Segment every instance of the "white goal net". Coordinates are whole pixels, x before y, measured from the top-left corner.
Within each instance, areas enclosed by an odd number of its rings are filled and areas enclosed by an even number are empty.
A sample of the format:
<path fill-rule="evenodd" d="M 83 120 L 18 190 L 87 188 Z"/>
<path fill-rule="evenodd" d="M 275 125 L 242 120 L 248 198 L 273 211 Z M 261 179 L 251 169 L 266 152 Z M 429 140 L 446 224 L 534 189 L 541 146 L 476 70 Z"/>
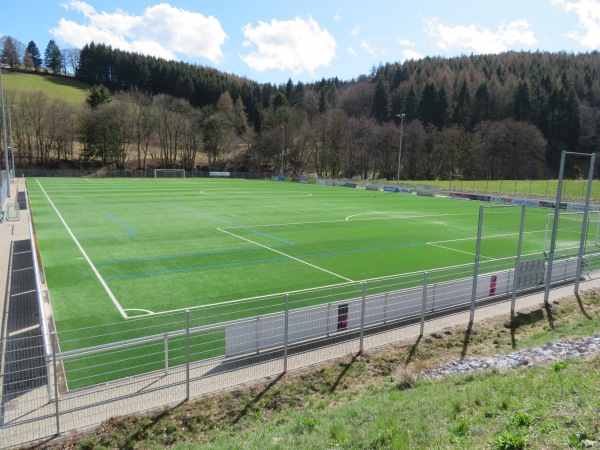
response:
<path fill-rule="evenodd" d="M 559 216 L 557 229 L 556 250 L 569 256 L 576 255 L 580 245 L 582 232 L 584 231 L 584 216 L 583 212 L 562 212 Z M 590 211 L 587 218 L 586 233 L 584 244 L 586 249 L 590 246 L 597 247 L 599 244 L 600 228 L 600 213 Z M 552 233 L 554 218 L 554 214 L 548 214 L 546 222 L 544 241 L 544 252 L 546 255 L 550 248 L 550 237 Z"/>
<path fill-rule="evenodd" d="M 185 170 L 183 169 L 154 169 L 153 174 L 154 172 L 154 178 L 185 178 Z"/>

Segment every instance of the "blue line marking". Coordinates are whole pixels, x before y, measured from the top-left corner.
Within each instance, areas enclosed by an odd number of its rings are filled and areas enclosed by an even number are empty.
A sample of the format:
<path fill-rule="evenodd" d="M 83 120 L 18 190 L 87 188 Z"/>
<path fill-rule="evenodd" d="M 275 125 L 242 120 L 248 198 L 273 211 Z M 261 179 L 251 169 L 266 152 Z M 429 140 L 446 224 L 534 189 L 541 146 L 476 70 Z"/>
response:
<path fill-rule="evenodd" d="M 138 235 L 138 233 L 126 224 L 115 217 L 109 213 L 106 213 L 107 216 L 123 227 L 129 231 L 134 235 Z"/>
<path fill-rule="evenodd" d="M 121 279 L 135 277 L 139 277 L 172 273 L 179 272 L 192 271 L 202 269 L 208 269 L 231 266 L 252 264 L 276 261 L 285 260 L 290 260 L 286 257 L 278 257 L 269 259 L 246 261 L 241 262 L 225 263 L 212 265 L 192 267 L 158 271 L 138 273 L 136 274 L 119 275 L 104 277 L 102 278 L 105 280 Z"/>
<path fill-rule="evenodd" d="M 139 277 L 172 273 L 183 272 L 205 269 L 219 268 L 246 265 L 256 263 L 262 263 L 289 260 L 287 257 L 276 257 L 275 258 L 247 261 L 241 261 L 202 266 L 188 267 L 183 268 L 158 271 L 143 272 L 139 273 L 123 275 L 119 275 L 104 277 L 103 280 L 122 279 L 132 277 Z M 427 244 L 424 242 L 419 243 L 403 244 L 362 249 L 355 249 L 340 251 L 300 255 L 295 257 L 299 259 L 313 257 L 352 253 L 359 253 L 365 251 L 373 251 L 406 247 L 410 247 Z"/>
<path fill-rule="evenodd" d="M 288 245 L 295 245 L 295 243 L 290 242 L 286 240 L 258 231 L 249 227 L 242 226 L 232 222 L 198 211 L 194 209 L 189 208 L 179 205 L 175 203 L 165 203 L 167 204 L 203 217 L 223 223 L 238 228 L 275 240 L 282 242 Z"/>
<path fill-rule="evenodd" d="M 118 234 L 100 235 L 80 236 L 76 238 L 80 240 L 95 239 L 103 239 L 107 238 L 124 237 L 130 237 L 133 235 L 129 233 L 121 233 L 123 234 Z"/>
<path fill-rule="evenodd" d="M 108 261 L 95 262 L 94 265 L 105 265 L 136 262 L 169 259 L 174 259 L 182 257 L 190 257 L 206 255 L 212 255 L 226 253 L 233 253 L 240 252 L 261 250 L 261 248 L 255 247 L 248 248 L 230 249 L 219 250 L 178 254 L 172 255 L 164 255 L 148 257 L 144 257 L 127 259 Z M 271 247 L 269 248 L 277 248 L 286 247 L 290 245 L 280 245 Z"/>

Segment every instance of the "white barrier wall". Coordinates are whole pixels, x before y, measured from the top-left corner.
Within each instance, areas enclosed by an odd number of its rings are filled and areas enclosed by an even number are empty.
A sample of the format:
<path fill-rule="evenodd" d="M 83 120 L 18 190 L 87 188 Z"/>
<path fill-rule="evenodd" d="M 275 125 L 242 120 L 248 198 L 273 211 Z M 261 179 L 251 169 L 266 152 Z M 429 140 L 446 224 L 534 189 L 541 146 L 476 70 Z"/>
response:
<path fill-rule="evenodd" d="M 355 299 L 333 302 L 318 306 L 290 310 L 288 315 L 289 343 L 297 342 L 361 327 L 361 318 L 362 298 Z M 226 329 L 226 355 L 230 356 L 254 352 L 282 346 L 284 342 L 285 312 L 261 316 L 227 324 Z M 365 300 L 365 326 L 379 324 L 392 320 L 415 317 L 421 314 L 423 305 L 423 286 L 419 287 L 367 296 Z M 472 299 L 472 277 L 457 280 L 428 284 L 425 308 L 427 314 L 469 304 Z M 486 274 L 478 276 L 476 300 L 481 301 L 492 297 L 509 295 L 512 291 L 514 279 L 514 269 L 490 274 Z M 574 279 L 578 263 L 576 259 L 554 261 L 552 276 L 552 284 Z M 339 308 L 344 305 L 348 306 L 347 324 L 338 330 L 339 316 Z M 520 289 L 535 287 L 541 284 L 539 277 L 530 277 L 530 280 L 520 280 Z"/>

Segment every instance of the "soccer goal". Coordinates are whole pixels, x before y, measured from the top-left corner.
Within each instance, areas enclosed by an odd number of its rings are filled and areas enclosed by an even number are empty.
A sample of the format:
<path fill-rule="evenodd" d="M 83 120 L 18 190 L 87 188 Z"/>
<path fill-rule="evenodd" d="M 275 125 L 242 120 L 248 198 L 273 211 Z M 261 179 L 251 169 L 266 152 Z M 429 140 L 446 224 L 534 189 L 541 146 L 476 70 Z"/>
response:
<path fill-rule="evenodd" d="M 567 252 L 571 251 L 576 254 L 581 242 L 581 235 L 583 228 L 584 212 L 564 212 L 559 215 L 557 229 L 556 246 L 556 250 L 569 253 Z M 587 232 L 585 238 L 585 247 L 591 245 L 600 246 L 599 238 L 600 236 L 600 212 L 594 212 L 590 211 L 588 214 L 587 225 Z M 547 214 L 544 238 L 544 254 L 547 255 L 550 250 L 550 242 L 554 221 L 554 214 Z"/>
<path fill-rule="evenodd" d="M 154 178 L 185 178 L 185 170 L 183 169 L 154 169 L 153 174 L 154 174 Z"/>

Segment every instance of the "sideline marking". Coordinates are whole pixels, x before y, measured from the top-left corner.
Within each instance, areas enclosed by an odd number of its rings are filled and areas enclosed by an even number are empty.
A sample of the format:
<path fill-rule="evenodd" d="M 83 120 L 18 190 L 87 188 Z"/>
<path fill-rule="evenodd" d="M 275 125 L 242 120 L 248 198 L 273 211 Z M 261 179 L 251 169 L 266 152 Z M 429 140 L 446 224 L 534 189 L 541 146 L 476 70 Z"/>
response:
<path fill-rule="evenodd" d="M 53 202 L 37 178 L 36 180 L 37 183 L 56 213 L 83 256 L 107 293 L 109 297 L 116 307 L 124 319 L 130 319 L 102 277 L 85 251 L 71 230 Z"/>
<path fill-rule="evenodd" d="M 426 245 L 430 245 L 436 247 L 448 250 L 462 253 L 473 256 L 476 256 L 476 254 L 472 252 L 469 252 L 452 248 L 440 245 L 435 243 L 429 242 L 430 243 L 426 243 Z M 485 258 L 491 260 L 493 260 L 493 258 L 488 257 L 481 255 L 480 254 L 480 258 Z M 447 242 L 452 242 L 450 241 L 444 241 Z"/>
<path fill-rule="evenodd" d="M 292 256 L 275 249 L 256 242 L 243 237 L 237 235 L 226 230 L 221 228 L 216 229 L 220 231 L 253 244 L 263 248 L 279 254 L 296 261 L 314 268 L 321 271 L 325 272 L 349 282 L 353 282 L 356 280 L 353 280 L 322 268 Z"/>

